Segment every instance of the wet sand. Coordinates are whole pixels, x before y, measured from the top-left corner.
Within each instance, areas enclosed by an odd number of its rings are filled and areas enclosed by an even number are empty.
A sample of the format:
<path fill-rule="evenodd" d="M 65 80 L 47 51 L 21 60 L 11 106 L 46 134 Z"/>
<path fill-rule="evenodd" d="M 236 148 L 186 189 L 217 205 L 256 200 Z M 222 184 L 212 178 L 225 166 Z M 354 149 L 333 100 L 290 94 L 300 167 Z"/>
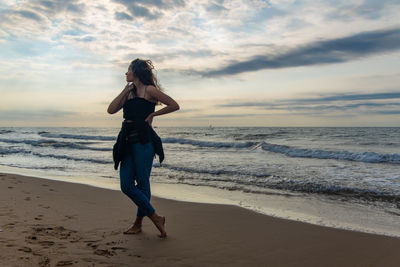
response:
<path fill-rule="evenodd" d="M 400 266 L 400 238 L 394 238 L 330 228 L 265 216 L 236 206 L 182 202 L 153 197 L 152 202 L 159 213 L 167 217 L 168 239 L 158 239 L 156 229 L 148 219 L 144 221 L 143 232 L 137 235 L 125 235 L 121 233 L 130 226 L 135 217 L 136 209 L 133 203 L 120 192 L 83 185 L 9 174 L 0 174 L 0 266 Z"/>

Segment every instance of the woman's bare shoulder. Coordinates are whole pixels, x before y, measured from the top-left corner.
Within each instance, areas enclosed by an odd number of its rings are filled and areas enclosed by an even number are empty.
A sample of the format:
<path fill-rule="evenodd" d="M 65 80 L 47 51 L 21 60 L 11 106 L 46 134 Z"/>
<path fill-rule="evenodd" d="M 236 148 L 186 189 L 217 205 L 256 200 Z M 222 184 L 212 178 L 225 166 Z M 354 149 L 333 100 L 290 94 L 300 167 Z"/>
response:
<path fill-rule="evenodd" d="M 154 86 L 152 85 L 148 85 L 146 89 L 147 91 L 151 91 L 154 92 L 155 90 L 159 90 Z"/>

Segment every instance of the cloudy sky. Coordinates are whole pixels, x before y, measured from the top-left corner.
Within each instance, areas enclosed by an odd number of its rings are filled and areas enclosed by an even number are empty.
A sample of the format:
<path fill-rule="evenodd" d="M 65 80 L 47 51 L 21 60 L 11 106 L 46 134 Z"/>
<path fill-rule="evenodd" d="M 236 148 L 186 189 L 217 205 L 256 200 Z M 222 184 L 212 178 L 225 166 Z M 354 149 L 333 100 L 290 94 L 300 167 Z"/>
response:
<path fill-rule="evenodd" d="M 0 0 L 0 126 L 119 126 L 123 114 L 108 115 L 106 111 L 108 104 L 125 86 L 125 73 L 130 62 L 137 57 L 152 60 L 157 70 L 157 75 L 165 91 L 179 102 L 181 110 L 173 114 L 156 118 L 153 124 L 162 126 L 400 126 L 400 0 L 298 0 L 210 0 L 108 0 L 90 1 L 68 0 Z"/>

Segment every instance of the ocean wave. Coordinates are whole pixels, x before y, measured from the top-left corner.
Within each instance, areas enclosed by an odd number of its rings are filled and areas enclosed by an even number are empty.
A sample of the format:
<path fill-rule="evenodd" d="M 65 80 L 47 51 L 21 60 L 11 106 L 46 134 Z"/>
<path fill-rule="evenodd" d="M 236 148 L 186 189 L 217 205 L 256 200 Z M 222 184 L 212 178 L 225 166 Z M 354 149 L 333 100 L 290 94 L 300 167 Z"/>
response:
<path fill-rule="evenodd" d="M 77 161 L 89 162 L 93 163 L 102 164 L 109 164 L 113 161 L 97 159 L 89 158 L 81 158 L 64 155 L 50 154 L 40 153 L 22 149 L 5 149 L 1 148 L 0 151 L 0 155 L 4 156 L 5 155 L 16 154 L 20 154 L 31 155 L 43 158 L 57 159 L 61 159 Z"/>
<path fill-rule="evenodd" d="M 0 134 L 4 134 L 13 133 L 14 131 L 13 130 L 9 130 L 1 129 L 0 132 Z"/>
<path fill-rule="evenodd" d="M 53 170 L 64 171 L 68 168 L 65 167 L 59 166 L 27 166 L 15 164 L 4 164 L 0 163 L 1 166 L 15 167 L 18 168 L 29 169 L 46 170 Z"/>
<path fill-rule="evenodd" d="M 320 159 L 332 159 L 353 161 L 371 163 L 381 163 L 400 164 L 400 154 L 382 154 L 374 152 L 359 152 L 339 151 L 335 151 L 316 149 L 309 149 L 292 147 L 283 145 L 279 145 L 267 143 L 264 143 L 260 146 L 263 150 L 277 153 L 281 153 L 291 157 L 313 158 Z"/>
<path fill-rule="evenodd" d="M 39 157 L 52 158 L 59 159 L 63 159 L 77 161 L 89 162 L 93 163 L 102 164 L 109 164 L 113 162 L 111 161 L 97 159 L 87 158 L 79 158 L 63 155 L 47 154 L 43 154 L 35 152 L 32 152 L 31 154 Z"/>
<path fill-rule="evenodd" d="M 200 147 L 224 148 L 248 148 L 253 146 L 257 144 L 256 142 L 226 142 L 206 141 L 194 140 L 190 139 L 176 138 L 164 138 L 161 140 L 165 143 L 170 143 L 187 144 Z"/>
<path fill-rule="evenodd" d="M 356 199 L 360 199 L 370 201 L 380 201 L 392 203 L 396 204 L 400 206 L 400 195 L 393 192 L 388 192 L 383 190 L 375 189 L 366 189 L 360 188 L 350 187 L 343 185 L 339 185 L 321 184 L 316 182 L 306 181 L 297 181 L 293 179 L 284 179 L 267 185 L 269 188 L 281 190 L 287 190 L 299 192 L 319 194 L 341 197 L 344 197 Z"/>
<path fill-rule="evenodd" d="M 256 140 L 272 138 L 280 137 L 286 135 L 290 132 L 281 130 L 279 131 L 268 133 L 263 133 L 245 134 L 236 134 L 232 136 L 236 139 L 234 140 Z"/>
<path fill-rule="evenodd" d="M 259 180 L 254 181 L 250 179 L 230 180 L 232 179 L 221 179 L 217 177 L 204 177 L 200 178 L 187 175 L 173 175 L 168 178 L 180 184 L 187 184 L 197 186 L 207 186 L 214 187 L 230 191 L 241 191 L 246 193 L 261 194 L 269 194 L 273 190 L 277 190 L 283 194 L 285 192 L 315 194 L 330 196 L 345 199 L 356 199 L 371 202 L 379 201 L 393 204 L 400 208 L 400 194 L 383 190 L 373 189 L 367 189 L 348 187 L 344 185 L 337 185 L 321 184 L 309 181 L 297 181 L 293 179 L 287 179 L 272 175 L 267 179 L 263 181 Z"/>
<path fill-rule="evenodd" d="M 65 134 L 56 134 L 43 131 L 42 132 L 38 132 L 39 135 L 44 137 L 51 138 L 57 138 L 70 139 L 89 140 L 112 141 L 116 141 L 116 137 L 107 136 L 103 136 L 85 135 Z"/>
<path fill-rule="evenodd" d="M 57 141 L 48 139 L 36 140 L 16 140 L 6 139 L 0 138 L 0 142 L 8 143 L 13 144 L 26 144 L 38 147 L 46 147 L 61 148 L 76 149 L 83 150 L 104 151 L 110 151 L 113 149 L 109 148 L 105 148 L 91 147 L 84 145 L 82 145 L 82 142 L 72 143 L 74 142 Z M 83 143 L 86 144 L 91 144 L 89 143 Z"/>
<path fill-rule="evenodd" d="M 163 164 L 162 167 L 165 168 L 173 170 L 180 171 L 188 173 L 209 174 L 218 176 L 220 175 L 239 176 L 237 175 L 246 176 L 250 176 L 260 178 L 265 177 L 269 177 L 272 175 L 265 173 L 254 173 L 247 171 L 228 170 L 224 169 L 208 169 L 192 168 L 188 167 L 176 166 L 168 164 Z"/>
<path fill-rule="evenodd" d="M 317 159 L 331 159 L 353 161 L 369 163 L 379 163 L 400 164 L 400 154 L 385 154 L 373 152 L 352 152 L 344 150 L 340 151 L 335 151 L 320 149 L 315 149 L 299 148 L 290 146 L 274 144 L 263 142 L 227 142 L 207 141 L 179 138 L 164 138 L 163 143 L 172 143 L 192 145 L 200 147 L 219 148 L 235 148 L 239 149 L 254 148 L 260 146 L 265 151 L 284 154 L 290 157 L 312 158 Z"/>
<path fill-rule="evenodd" d="M 2 155 L 2 156 L 11 154 L 20 153 L 17 151 L 5 148 L 0 147 L 0 155 Z"/>

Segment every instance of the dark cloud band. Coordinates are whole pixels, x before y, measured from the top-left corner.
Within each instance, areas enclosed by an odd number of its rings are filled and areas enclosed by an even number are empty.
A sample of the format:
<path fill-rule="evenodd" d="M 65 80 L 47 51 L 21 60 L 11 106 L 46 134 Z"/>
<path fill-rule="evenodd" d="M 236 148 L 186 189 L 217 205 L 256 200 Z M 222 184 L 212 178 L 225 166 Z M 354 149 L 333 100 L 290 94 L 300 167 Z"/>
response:
<path fill-rule="evenodd" d="M 274 103 L 266 102 L 240 102 L 224 104 L 218 105 L 221 107 L 267 107 L 271 108 L 275 106 L 288 105 L 296 103 L 297 104 L 314 104 L 329 103 L 339 101 L 347 101 L 370 100 L 377 100 L 396 99 L 400 99 L 400 92 L 387 92 L 383 93 L 359 94 L 342 94 L 327 96 L 315 97 L 317 98 L 294 99 L 282 101 L 274 101 Z M 370 105 L 378 105 L 377 103 Z"/>
<path fill-rule="evenodd" d="M 238 74 L 246 72 L 256 71 L 264 69 L 272 69 L 292 67 L 315 65 L 337 63 L 342 63 L 363 57 L 381 53 L 394 51 L 400 49 L 400 28 L 366 32 L 342 38 L 315 42 L 301 47 L 295 48 L 284 53 L 276 55 L 259 55 L 245 61 L 236 61 L 222 68 L 208 70 L 201 72 L 195 71 L 193 72 L 206 77 L 213 77 Z"/>
<path fill-rule="evenodd" d="M 31 19 L 36 21 L 39 22 L 43 20 L 41 16 L 36 13 L 35 13 L 31 11 L 23 10 L 18 10 L 20 11 L 16 11 L 15 13 L 20 15 L 21 16 L 25 18 Z"/>
<path fill-rule="evenodd" d="M 379 114 L 383 115 L 398 114 L 400 107 L 400 103 L 395 99 L 400 99 L 400 92 L 388 92 L 386 93 L 362 94 L 345 94 L 329 96 L 324 96 L 316 98 L 304 99 L 279 100 L 271 102 L 266 101 L 244 102 L 237 102 L 218 105 L 218 107 L 229 108 L 233 108 L 237 107 L 244 108 L 254 108 L 260 110 L 273 110 L 286 111 L 303 114 L 307 113 L 322 112 L 320 113 L 348 111 L 350 110 L 354 111 L 358 110 L 364 113 Z M 389 102 L 386 100 L 392 100 Z"/>
<path fill-rule="evenodd" d="M 124 12 L 116 12 L 115 15 L 115 19 L 118 20 L 133 20 L 133 17 Z"/>
<path fill-rule="evenodd" d="M 143 18 L 149 20 L 154 20 L 162 16 L 162 10 L 185 6 L 184 0 L 137 0 L 133 1 L 129 0 L 113 0 L 113 1 L 124 5 L 131 14 L 129 14 L 122 12 L 116 12 L 115 16 L 117 20 L 124 20 L 126 19 L 131 20 L 135 17 Z"/>

